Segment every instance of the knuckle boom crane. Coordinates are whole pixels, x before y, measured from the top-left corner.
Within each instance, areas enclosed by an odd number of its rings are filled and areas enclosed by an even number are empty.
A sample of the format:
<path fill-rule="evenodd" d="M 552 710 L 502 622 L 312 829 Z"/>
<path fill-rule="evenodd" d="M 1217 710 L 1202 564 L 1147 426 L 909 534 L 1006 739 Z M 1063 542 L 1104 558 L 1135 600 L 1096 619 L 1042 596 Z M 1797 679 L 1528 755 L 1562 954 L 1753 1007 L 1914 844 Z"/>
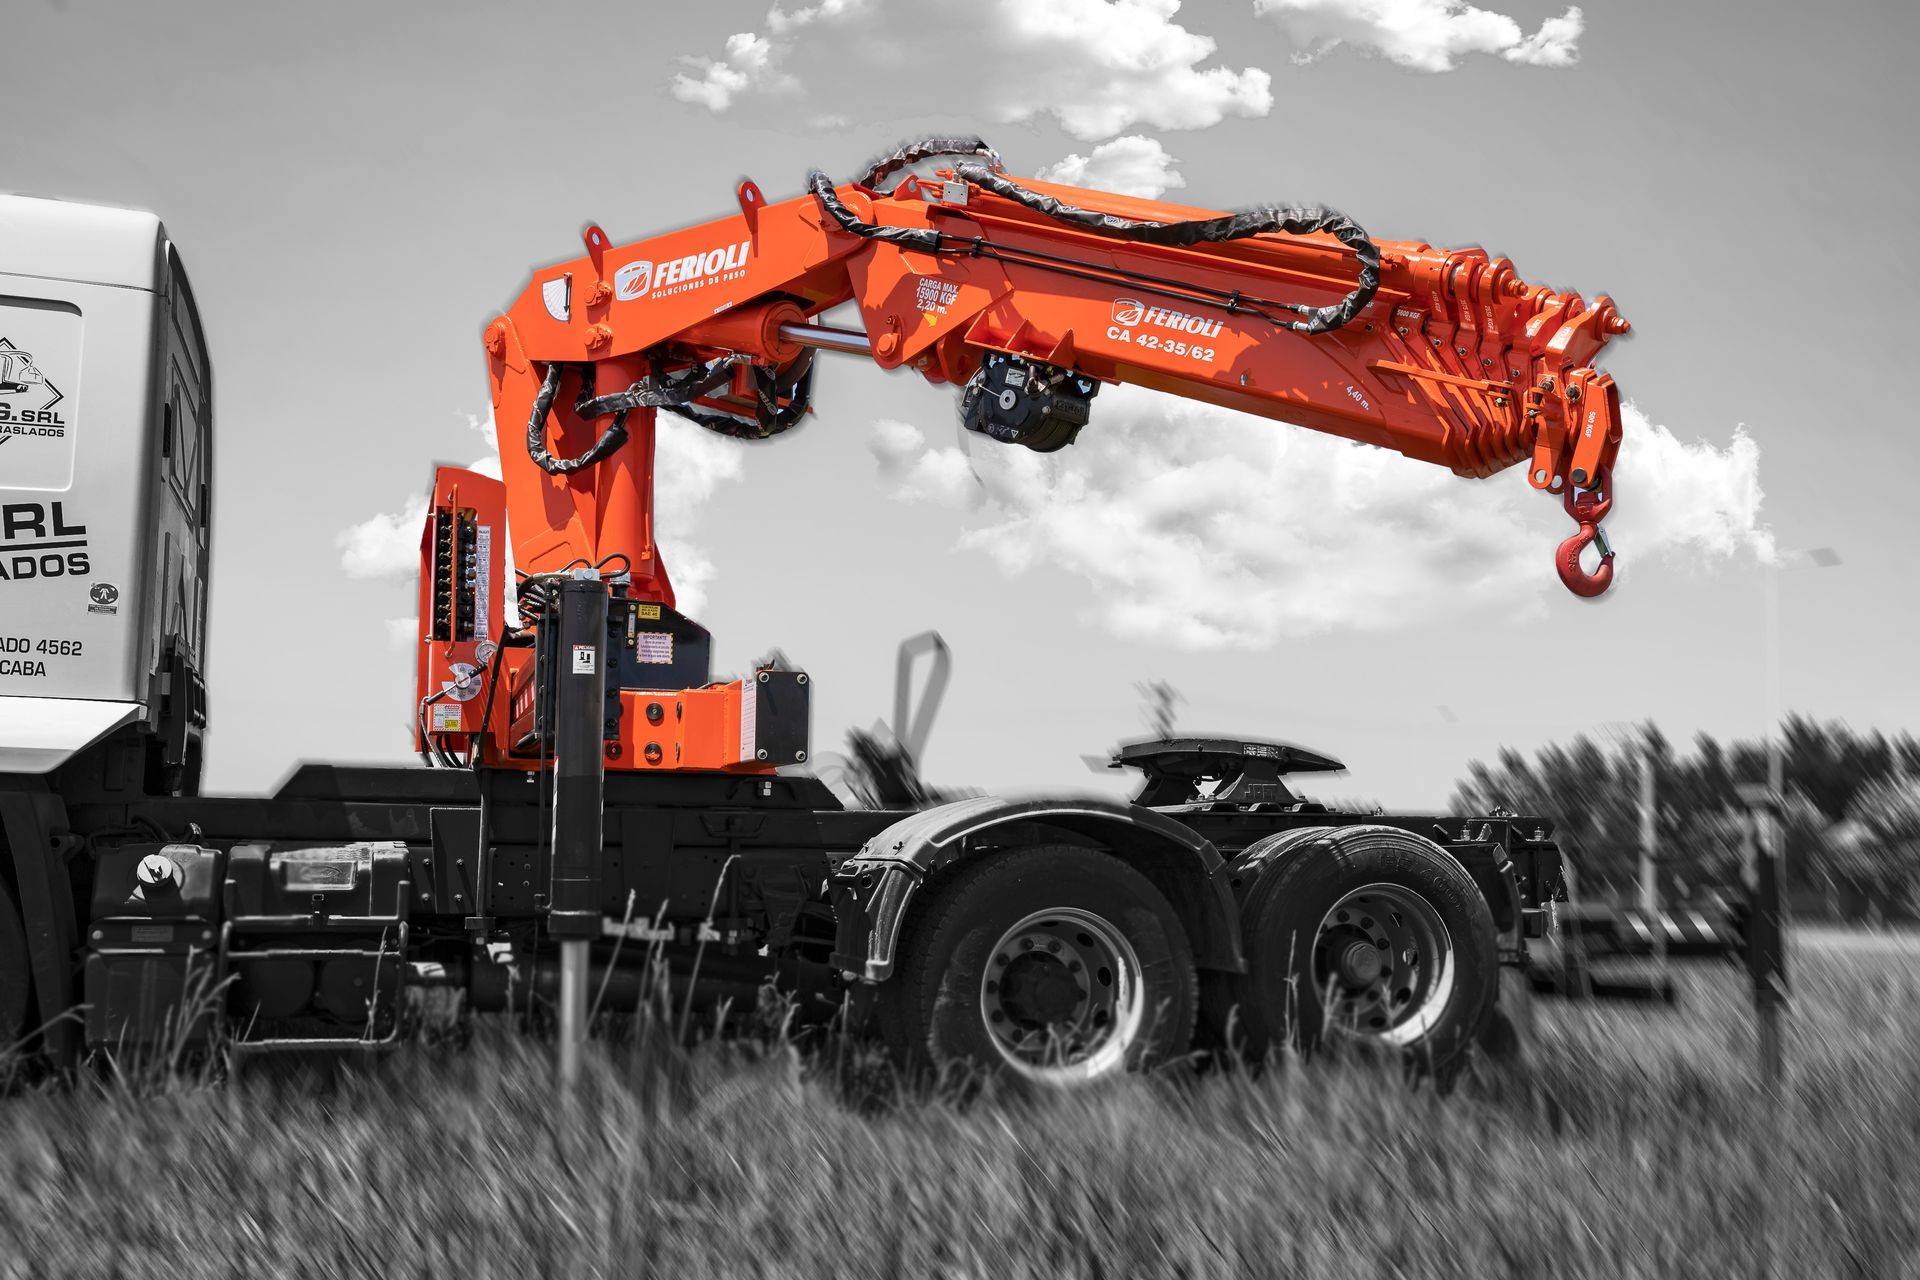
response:
<path fill-rule="evenodd" d="M 905 783 L 855 809 L 795 765 L 808 761 L 808 675 L 775 662 L 715 683 L 707 630 L 681 612 L 653 530 L 656 415 L 664 409 L 727 436 L 760 439 L 790 431 L 808 411 L 820 353 L 846 353 L 957 388 L 962 425 L 1001 444 L 1051 452 L 1075 442 L 1104 383 L 1130 383 L 1377 445 L 1475 477 L 1518 464 L 1578 522 L 1556 565 L 1569 588 L 1596 596 L 1610 584 L 1613 557 L 1600 534 L 1621 433 L 1616 388 L 1594 359 L 1627 325 L 1611 303 L 1524 283 L 1504 258 L 1371 237 L 1333 210 L 1267 206 L 1229 215 L 1010 177 L 976 137 L 903 147 L 848 184 L 811 174 L 804 195 L 772 204 L 747 180 L 729 217 L 622 246 L 589 225 L 584 256 L 543 269 L 484 333 L 502 475 L 439 468 L 421 539 L 415 739 L 429 769 L 305 764 L 266 798 L 201 793 L 213 441 L 211 363 L 179 255 L 155 216 L 0 195 L 0 411 L 14 440 L 0 457 L 0 571 L 12 625 L 0 641 L 0 1045 L 32 1035 L 56 1064 L 92 1051 L 225 1037 L 235 1054 L 392 1047 L 414 986 L 457 986 L 483 1012 L 557 995 L 563 1080 L 585 1033 L 588 985 L 630 1010 L 651 990 L 625 937 L 660 943 L 694 992 L 731 1000 L 775 980 L 823 1016 L 859 1003 L 903 1060 L 956 1057 L 1063 1084 L 1178 1057 L 1199 1025 L 1248 1028 L 1250 1048 L 1352 1026 L 1432 1065 L 1455 1059 L 1496 1013 L 1498 967 L 1525 967 L 1567 893 L 1549 822 L 1503 813 L 1474 818 L 1341 813 L 1293 794 L 1282 778 L 1339 762 L 1260 739 L 1173 739 L 1126 748 L 1113 761 L 1147 775 L 1135 799 L 939 796 Z M 897 765 L 909 772 L 926 724 L 901 709 Z M 945 155 L 953 167 L 927 177 L 910 167 Z M 508 615 L 509 535 L 519 618 Z M 849 305 L 858 325 L 822 321 Z"/>
<path fill-rule="evenodd" d="M 436 487 L 437 538 L 423 560 L 420 747 L 481 738 L 488 763 L 526 763 L 539 758 L 532 662 L 508 662 L 515 696 L 477 701 L 492 650 L 490 593 L 501 579 L 500 505 L 536 607 L 568 573 L 618 564 L 614 625 L 631 660 L 610 687 L 668 689 L 704 683 L 707 633 L 674 611 L 674 592 L 651 527 L 655 414 L 665 409 L 732 437 L 767 438 L 796 426 L 810 405 L 816 351 L 848 353 L 958 387 L 964 427 L 999 442 L 1049 452 L 1074 442 L 1102 383 L 1130 383 L 1342 436 L 1478 477 L 1524 462 L 1531 485 L 1561 499 L 1580 529 L 1560 546 L 1556 568 L 1570 590 L 1593 597 L 1610 586 L 1614 557 L 1601 532 L 1621 430 L 1616 385 L 1592 363 L 1609 338 L 1630 328 L 1611 302 L 1524 283 L 1507 259 L 1408 241 L 1376 242 L 1346 216 L 1327 209 L 1270 206 L 1224 215 L 1007 176 L 993 150 L 975 137 L 906 146 L 846 185 L 813 171 L 805 195 L 770 205 L 752 181 L 740 183 L 736 215 L 618 247 L 595 225 L 585 231 L 586 256 L 548 268 L 484 331 L 504 482 L 444 470 Z M 676 708 L 676 725 L 712 721 L 667 745 L 623 740 L 607 759 L 616 768 L 759 769 L 792 760 L 743 750 L 760 710 L 742 688 L 688 691 Z M 857 330 L 819 324 L 819 314 L 851 302 L 861 317 Z M 937 155 L 958 161 L 933 177 L 896 174 Z M 1588 573 L 1580 552 L 1597 541 L 1602 561 Z M 635 724 L 610 693 L 610 721 Z"/>

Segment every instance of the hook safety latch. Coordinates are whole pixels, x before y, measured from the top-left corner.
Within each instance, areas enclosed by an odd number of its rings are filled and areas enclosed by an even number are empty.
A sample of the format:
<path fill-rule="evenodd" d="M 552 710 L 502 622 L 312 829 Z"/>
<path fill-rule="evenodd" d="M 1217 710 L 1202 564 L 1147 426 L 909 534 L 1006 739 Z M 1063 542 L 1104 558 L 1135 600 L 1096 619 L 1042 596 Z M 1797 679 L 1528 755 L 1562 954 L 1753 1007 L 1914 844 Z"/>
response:
<path fill-rule="evenodd" d="M 1612 499 L 1610 467 L 1596 469 L 1593 486 L 1584 490 L 1570 484 L 1563 496 L 1563 508 L 1579 525 L 1578 531 L 1560 544 L 1556 554 L 1556 567 L 1561 581 L 1573 594 L 1588 598 L 1596 597 L 1608 590 L 1613 580 L 1615 554 L 1599 524 L 1611 508 Z M 1600 565 L 1590 573 L 1581 565 L 1581 555 L 1589 545 L 1597 545 L 1601 554 Z"/>

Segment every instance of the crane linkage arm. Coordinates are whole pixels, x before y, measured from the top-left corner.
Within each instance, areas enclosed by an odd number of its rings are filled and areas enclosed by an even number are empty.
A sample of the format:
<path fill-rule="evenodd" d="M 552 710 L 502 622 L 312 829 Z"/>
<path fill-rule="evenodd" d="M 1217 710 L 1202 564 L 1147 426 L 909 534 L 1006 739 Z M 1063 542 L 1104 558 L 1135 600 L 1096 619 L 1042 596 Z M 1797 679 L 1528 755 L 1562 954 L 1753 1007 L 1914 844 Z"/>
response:
<path fill-rule="evenodd" d="M 1560 548 L 1558 571 L 1576 593 L 1597 596 L 1612 580 L 1612 555 L 1598 531 L 1621 433 L 1616 387 L 1593 363 L 1607 339 L 1630 329 L 1612 303 L 1523 282 L 1507 259 L 1409 241 L 1373 241 L 1347 218 L 1324 209 L 1264 208 L 1231 215 L 1006 176 L 983 142 L 959 138 L 901 150 L 857 181 L 835 185 L 816 172 L 805 195 L 770 205 L 751 181 L 740 184 L 736 215 L 618 247 L 589 226 L 586 256 L 547 269 L 486 332 L 518 564 L 534 573 L 621 552 L 633 562 L 635 595 L 672 602 L 651 530 L 651 415 L 662 407 L 734 436 L 760 437 L 788 430 L 807 409 L 815 348 L 847 351 L 960 388 L 964 425 L 999 441 L 1050 451 L 1073 441 L 1101 383 L 1132 383 L 1381 446 L 1471 477 L 1525 463 L 1531 485 L 1561 498 L 1581 529 Z M 886 182 L 905 165 L 940 153 L 965 156 L 952 170 Z M 851 301 L 862 318 L 859 332 L 813 324 L 819 313 Z M 1598 539 L 1604 557 L 1596 573 L 1581 567 L 1580 550 Z"/>

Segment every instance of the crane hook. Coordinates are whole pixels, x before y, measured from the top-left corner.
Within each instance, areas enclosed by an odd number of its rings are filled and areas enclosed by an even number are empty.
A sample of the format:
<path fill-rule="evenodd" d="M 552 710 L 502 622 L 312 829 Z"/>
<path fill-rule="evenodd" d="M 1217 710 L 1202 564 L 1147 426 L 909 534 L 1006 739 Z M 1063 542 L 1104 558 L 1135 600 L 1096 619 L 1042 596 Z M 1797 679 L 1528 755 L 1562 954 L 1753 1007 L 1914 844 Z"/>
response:
<path fill-rule="evenodd" d="M 1583 489 L 1570 485 L 1563 496 L 1563 508 L 1579 525 L 1578 531 L 1561 543 L 1556 553 L 1556 567 L 1563 584 L 1576 595 L 1587 598 L 1597 597 L 1607 591 L 1613 580 L 1615 554 L 1599 525 L 1610 509 L 1612 501 L 1610 468 L 1597 468 L 1592 487 Z M 1601 563 L 1592 573 L 1586 572 L 1581 563 L 1581 556 L 1586 547 L 1597 543 L 1601 553 Z"/>

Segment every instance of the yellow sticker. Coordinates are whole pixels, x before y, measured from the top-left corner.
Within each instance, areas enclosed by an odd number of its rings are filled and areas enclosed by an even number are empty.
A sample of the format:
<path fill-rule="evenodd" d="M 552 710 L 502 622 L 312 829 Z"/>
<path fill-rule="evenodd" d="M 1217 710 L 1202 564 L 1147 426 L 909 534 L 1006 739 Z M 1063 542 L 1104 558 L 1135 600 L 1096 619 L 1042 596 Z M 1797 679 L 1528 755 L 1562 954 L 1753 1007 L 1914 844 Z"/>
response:
<path fill-rule="evenodd" d="M 637 616 L 642 619 L 657 620 L 661 617 L 661 605 L 643 603 L 637 605 L 636 610 Z"/>

